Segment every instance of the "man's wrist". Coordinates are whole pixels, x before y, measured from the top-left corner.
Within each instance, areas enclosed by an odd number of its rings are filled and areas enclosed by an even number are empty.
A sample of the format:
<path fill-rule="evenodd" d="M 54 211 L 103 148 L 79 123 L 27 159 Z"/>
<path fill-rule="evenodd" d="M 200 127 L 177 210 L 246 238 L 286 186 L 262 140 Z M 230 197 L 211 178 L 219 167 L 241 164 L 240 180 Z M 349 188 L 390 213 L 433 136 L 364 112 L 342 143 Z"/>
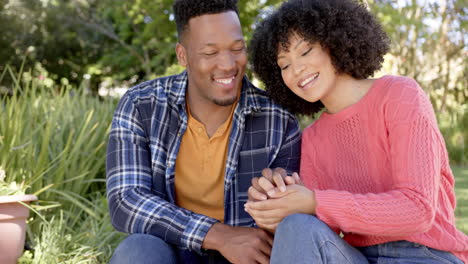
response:
<path fill-rule="evenodd" d="M 232 228 L 229 226 L 218 222 L 212 225 L 212 226 L 208 231 L 206 235 L 202 244 L 202 248 L 208 250 L 215 250 L 219 251 L 219 246 L 223 245 L 224 243 L 224 237 L 229 228 Z"/>

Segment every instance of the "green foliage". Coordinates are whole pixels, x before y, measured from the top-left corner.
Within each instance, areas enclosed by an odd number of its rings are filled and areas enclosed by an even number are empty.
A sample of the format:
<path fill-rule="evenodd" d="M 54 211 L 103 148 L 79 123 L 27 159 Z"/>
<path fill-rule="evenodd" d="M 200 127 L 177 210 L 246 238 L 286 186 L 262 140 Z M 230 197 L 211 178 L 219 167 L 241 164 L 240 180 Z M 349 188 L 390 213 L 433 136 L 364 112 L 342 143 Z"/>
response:
<path fill-rule="evenodd" d="M 455 189 L 457 200 L 457 205 L 455 213 L 457 226 L 460 230 L 466 234 L 468 234 L 468 168 L 466 167 L 452 166 L 452 170 L 454 174 L 455 178 Z"/>
<path fill-rule="evenodd" d="M 15 182 L 11 182 L 9 183 L 5 182 L 5 172 L 0 166 L 0 196 L 19 195 L 25 194 L 25 190 L 26 188 L 27 187 L 22 184 L 18 184 Z"/>
<path fill-rule="evenodd" d="M 107 138 L 116 101 L 109 100 L 101 101 L 96 97 L 88 95 L 83 88 L 75 89 L 68 87 L 46 86 L 31 72 L 23 73 L 17 76 L 10 76 L 15 84 L 12 95 L 2 97 L 0 103 L 0 165 L 5 171 L 5 182 L 18 182 L 30 186 L 29 192 L 38 196 L 40 201 L 32 207 L 42 215 L 34 214 L 29 224 L 29 241 L 38 249 L 33 258 L 38 257 L 40 261 L 31 263 L 64 263 L 60 261 L 47 261 L 42 259 L 72 259 L 68 252 L 76 254 L 73 258 L 88 257 L 76 251 L 99 252 L 94 258 L 98 258 L 106 252 L 110 253 L 109 239 L 118 235 L 111 227 L 104 195 L 105 185 L 105 155 Z M 64 238 L 72 237 L 69 243 Z M 14 72 L 7 67 L 7 72 Z M 54 249 L 61 254 L 54 254 Z M 5 71 L 1 76 L 6 76 Z"/>
<path fill-rule="evenodd" d="M 25 251 L 18 263 L 23 264 L 64 263 L 74 264 L 75 263 L 87 263 L 92 264 L 107 263 L 113 251 L 120 241 L 123 239 L 124 235 L 115 231 L 111 225 L 108 213 L 106 198 L 103 194 L 99 193 L 92 196 L 92 205 L 89 209 L 97 214 L 97 218 L 90 217 L 83 211 L 79 211 L 79 214 L 73 216 L 69 211 L 61 210 L 57 211 L 50 217 L 48 221 L 40 221 L 38 230 L 31 234 L 34 251 Z"/>
<path fill-rule="evenodd" d="M 147 80 L 163 74 L 168 66 L 177 64 L 174 47 L 177 40 L 176 28 L 173 19 L 172 8 L 173 0 L 157 0 L 151 1 L 131 0 L 89 0 L 73 1 L 1 0 L 7 3 L 0 10 L 0 46 L 0 59 L 7 64 L 19 66 L 24 58 L 28 57 L 30 61 L 36 61 L 47 72 L 50 79 L 59 84 L 63 81 L 77 86 L 85 75 L 90 79 L 90 88 L 95 94 L 100 83 L 110 77 L 115 82 L 137 78 L 137 81 Z M 247 41 L 253 32 L 253 23 L 260 12 L 272 5 L 278 4 L 281 0 L 259 0 L 251 1 L 241 0 L 239 4 L 240 18 Z M 0 71 L 4 71 L 4 66 L 0 65 Z M 29 63 L 28 68 L 34 67 Z"/>

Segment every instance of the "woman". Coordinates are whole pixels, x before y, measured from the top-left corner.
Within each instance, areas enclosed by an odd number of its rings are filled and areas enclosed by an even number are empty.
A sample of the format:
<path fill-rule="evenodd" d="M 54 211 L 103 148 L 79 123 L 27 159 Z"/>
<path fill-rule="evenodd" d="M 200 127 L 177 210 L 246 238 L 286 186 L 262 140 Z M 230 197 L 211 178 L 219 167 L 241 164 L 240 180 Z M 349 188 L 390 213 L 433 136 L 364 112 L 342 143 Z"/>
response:
<path fill-rule="evenodd" d="M 253 37 L 250 48 L 255 73 L 264 82 L 271 97 L 295 114 L 313 114 L 323 110 L 318 120 L 304 130 L 300 174 L 304 187 L 296 177 L 271 177 L 271 171 L 265 171 L 264 177 L 253 181 L 246 209 L 260 227 L 276 233 L 270 263 L 461 263 L 468 261 L 468 237 L 456 229 L 454 213 L 455 203 L 453 174 L 450 169 L 446 147 L 438 127 L 430 101 L 416 82 L 408 77 L 386 76 L 376 79 L 368 78 L 381 67 L 384 55 L 389 49 L 388 39 L 381 27 L 363 5 L 351 0 L 291 0 L 282 4 L 280 8 L 259 24 Z"/>

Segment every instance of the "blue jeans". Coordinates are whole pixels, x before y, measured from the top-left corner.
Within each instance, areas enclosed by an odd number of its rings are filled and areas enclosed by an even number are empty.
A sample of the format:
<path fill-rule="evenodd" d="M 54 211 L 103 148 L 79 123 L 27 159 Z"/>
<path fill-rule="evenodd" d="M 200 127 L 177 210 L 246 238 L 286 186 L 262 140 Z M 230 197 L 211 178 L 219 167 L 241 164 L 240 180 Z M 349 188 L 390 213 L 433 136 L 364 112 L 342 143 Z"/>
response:
<path fill-rule="evenodd" d="M 109 263 L 112 264 L 171 264 L 184 263 L 196 264 L 200 263 L 215 264 L 225 264 L 229 262 L 216 251 L 209 251 L 206 256 L 202 256 L 194 252 L 186 250 L 181 250 L 174 246 L 169 244 L 157 237 L 145 234 L 132 234 L 125 238 L 116 249 Z"/>
<path fill-rule="evenodd" d="M 274 264 L 278 263 L 282 264 L 287 263 L 335 263 L 339 264 L 356 263 L 397 264 L 401 263 L 448 264 L 463 264 L 463 262 L 450 253 L 434 249 L 418 244 L 406 241 L 400 241 L 385 243 L 367 247 L 356 248 L 351 246 L 332 230 L 323 222 L 311 215 L 301 214 L 295 214 L 287 217 L 278 225 L 275 235 L 270 263 Z"/>

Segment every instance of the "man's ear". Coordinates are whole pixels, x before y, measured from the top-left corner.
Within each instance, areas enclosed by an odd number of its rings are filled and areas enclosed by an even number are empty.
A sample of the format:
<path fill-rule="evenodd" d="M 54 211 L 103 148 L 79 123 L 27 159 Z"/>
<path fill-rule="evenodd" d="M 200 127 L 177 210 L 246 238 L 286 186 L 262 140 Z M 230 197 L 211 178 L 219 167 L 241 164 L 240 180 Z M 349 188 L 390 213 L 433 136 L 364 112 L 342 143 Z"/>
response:
<path fill-rule="evenodd" d="M 186 50 L 184 46 L 178 42 L 176 45 L 175 49 L 177 58 L 181 66 L 186 67 L 187 65 L 187 55 Z"/>

